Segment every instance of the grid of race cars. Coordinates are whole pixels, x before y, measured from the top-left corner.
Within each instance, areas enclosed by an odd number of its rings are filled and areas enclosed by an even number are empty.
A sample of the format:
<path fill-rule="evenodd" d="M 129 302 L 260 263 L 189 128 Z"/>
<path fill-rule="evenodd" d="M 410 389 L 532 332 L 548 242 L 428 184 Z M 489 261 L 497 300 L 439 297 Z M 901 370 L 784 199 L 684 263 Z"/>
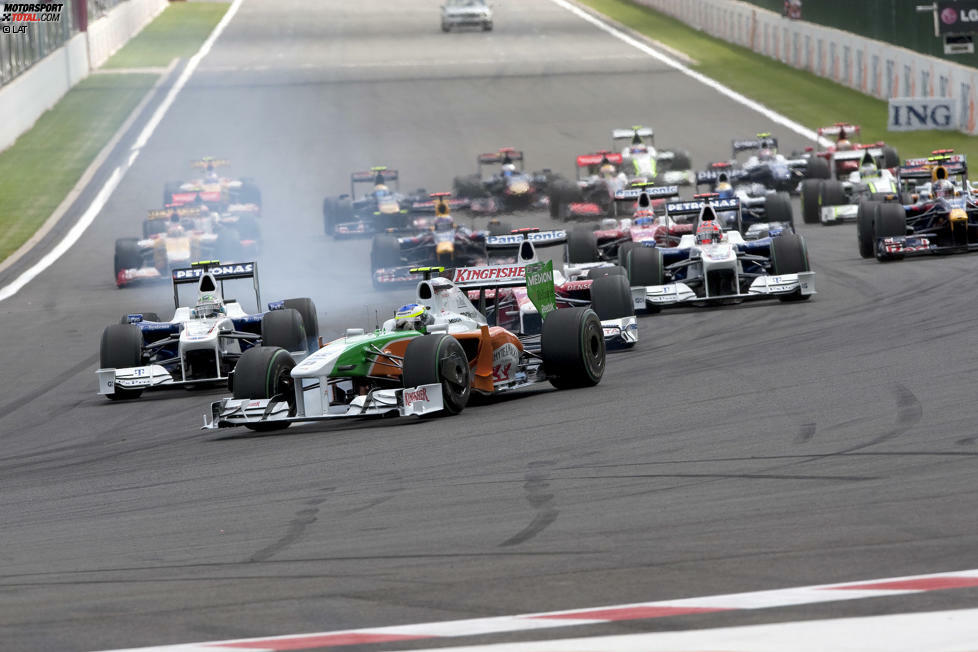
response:
<path fill-rule="evenodd" d="M 139 237 L 120 238 L 115 244 L 114 277 L 118 288 L 157 281 L 173 284 L 174 313 L 168 320 L 153 313 L 128 313 L 102 332 L 97 391 L 111 400 L 131 400 L 156 387 L 226 385 L 230 395 L 211 403 L 204 416 L 204 428 L 239 427 L 270 431 L 297 422 L 396 415 L 447 415 L 462 412 L 473 394 L 492 395 L 547 381 L 558 389 L 595 386 L 604 375 L 607 349 L 638 346 L 638 316 L 677 306 L 704 308 L 755 300 L 807 301 L 815 294 L 815 277 L 804 238 L 796 232 L 791 195 L 799 195 L 803 222 L 817 224 L 856 223 L 854 254 L 887 262 L 918 255 L 959 253 L 978 250 L 978 190 L 969 182 L 966 157 L 944 149 L 904 160 L 886 143 L 861 143 L 859 126 L 839 123 L 819 129 L 814 146 L 784 155 L 772 133 L 763 133 L 731 141 L 731 158 L 694 168 L 687 151 L 656 147 L 653 128 L 640 126 L 611 129 L 611 148 L 584 152 L 575 158 L 576 179 L 545 169 L 528 171 L 523 152 L 510 146 L 476 156 L 476 172 L 455 177 L 451 192 L 400 191 L 400 172 L 385 166 L 351 172 L 349 192 L 323 199 L 323 227 L 327 238 L 370 238 L 369 272 L 375 289 L 414 288 L 414 297 L 374 331 L 354 327 L 328 343 L 319 338 L 318 309 L 309 297 L 272 300 L 262 312 L 250 314 L 224 293 L 226 283 L 249 281 L 261 307 L 257 254 L 261 243 L 261 194 L 255 180 L 221 175 L 230 161 L 208 157 L 192 161 L 193 179 L 165 184 L 162 206 L 149 209 Z M 545 210 L 562 228 L 539 230 L 531 220 Z M 464 216 L 489 216 L 485 229 L 466 226 Z"/>

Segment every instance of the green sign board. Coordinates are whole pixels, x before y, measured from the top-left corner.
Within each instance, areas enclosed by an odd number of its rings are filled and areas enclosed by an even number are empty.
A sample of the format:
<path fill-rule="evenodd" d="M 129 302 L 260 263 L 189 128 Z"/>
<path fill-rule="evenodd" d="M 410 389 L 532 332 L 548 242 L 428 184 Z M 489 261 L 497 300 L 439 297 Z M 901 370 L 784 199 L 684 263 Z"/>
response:
<path fill-rule="evenodd" d="M 555 293 L 553 277 L 553 266 L 551 261 L 536 263 L 530 263 L 525 266 L 525 277 L 528 297 L 536 308 L 543 321 L 549 314 L 557 309 L 555 303 Z"/>

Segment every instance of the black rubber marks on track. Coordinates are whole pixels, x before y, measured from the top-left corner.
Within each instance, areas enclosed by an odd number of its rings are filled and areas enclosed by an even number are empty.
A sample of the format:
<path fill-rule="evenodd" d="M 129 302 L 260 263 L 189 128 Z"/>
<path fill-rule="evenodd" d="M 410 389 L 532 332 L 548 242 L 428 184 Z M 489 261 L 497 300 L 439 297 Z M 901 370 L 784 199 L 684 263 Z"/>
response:
<path fill-rule="evenodd" d="M 539 461 L 528 464 L 529 468 L 525 475 L 524 489 L 526 494 L 526 500 L 535 511 L 535 515 L 527 526 L 515 535 L 499 544 L 502 547 L 519 545 L 533 538 L 545 529 L 555 521 L 559 513 L 554 504 L 554 496 L 549 490 L 550 469 L 555 463 L 551 461 Z"/>
<path fill-rule="evenodd" d="M 326 497 L 306 500 L 304 504 L 308 506 L 298 511 L 290 522 L 285 534 L 275 542 L 253 554 L 247 561 L 252 562 L 263 562 L 270 559 L 280 552 L 300 539 L 308 527 L 317 521 L 320 504 L 324 502 Z M 332 491 L 331 487 L 328 491 Z"/>

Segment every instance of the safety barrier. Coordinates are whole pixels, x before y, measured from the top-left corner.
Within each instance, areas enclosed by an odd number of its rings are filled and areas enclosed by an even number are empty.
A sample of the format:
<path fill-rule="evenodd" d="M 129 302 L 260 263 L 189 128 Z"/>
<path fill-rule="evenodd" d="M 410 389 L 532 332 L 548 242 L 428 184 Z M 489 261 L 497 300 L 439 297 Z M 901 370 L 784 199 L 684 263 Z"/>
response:
<path fill-rule="evenodd" d="M 89 63 L 91 68 L 98 68 L 115 52 L 166 8 L 168 0 L 130 0 L 117 5 L 104 16 L 88 24 Z"/>

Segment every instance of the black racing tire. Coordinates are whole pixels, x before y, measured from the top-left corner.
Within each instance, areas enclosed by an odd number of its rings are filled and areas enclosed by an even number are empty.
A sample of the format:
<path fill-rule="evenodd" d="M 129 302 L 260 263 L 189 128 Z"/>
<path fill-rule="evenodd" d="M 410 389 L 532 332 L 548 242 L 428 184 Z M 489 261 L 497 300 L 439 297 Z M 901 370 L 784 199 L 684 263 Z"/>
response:
<path fill-rule="evenodd" d="M 804 239 L 799 235 L 791 233 L 783 234 L 772 239 L 770 247 L 772 275 L 792 274 L 810 271 L 810 264 Z M 803 295 L 799 293 L 790 295 L 781 295 L 777 297 L 782 301 L 804 301 L 809 299 L 811 295 Z"/>
<path fill-rule="evenodd" d="M 900 166 L 900 160 L 899 155 L 896 149 L 890 146 L 884 146 L 882 149 L 882 167 L 887 168 L 892 168 Z"/>
<path fill-rule="evenodd" d="M 507 235 L 511 234 L 513 227 L 510 223 L 496 220 L 491 220 L 488 224 L 488 232 L 490 236 Z"/>
<path fill-rule="evenodd" d="M 254 180 L 249 177 L 240 179 L 242 185 L 234 191 L 234 198 L 237 203 L 249 204 L 262 205 L 261 192 Z"/>
<path fill-rule="evenodd" d="M 630 251 L 623 264 L 631 287 L 663 285 L 665 276 L 662 252 L 657 248 L 653 247 L 637 246 Z"/>
<path fill-rule="evenodd" d="M 143 312 L 141 313 L 128 313 L 124 315 L 120 318 L 119 324 L 128 324 L 128 314 L 142 314 L 143 318 L 143 321 L 152 322 L 162 322 L 157 313 L 153 312 Z"/>
<path fill-rule="evenodd" d="M 487 192 L 481 178 L 478 174 L 459 177 L 455 177 L 453 181 L 453 190 L 456 196 L 463 198 L 483 198 L 488 196 Z"/>
<path fill-rule="evenodd" d="M 334 225 L 342 223 L 350 222 L 354 220 L 354 212 L 351 199 L 347 196 L 343 196 L 335 199 L 334 206 L 334 214 L 335 218 Z"/>
<path fill-rule="evenodd" d="M 597 315 L 600 320 L 617 319 L 635 315 L 628 279 L 622 275 L 609 275 L 594 279 L 590 289 L 591 308 Z"/>
<path fill-rule="evenodd" d="M 308 340 L 302 317 L 297 310 L 290 308 L 285 308 L 267 312 L 262 316 L 261 325 L 261 341 L 263 347 L 281 347 L 291 352 L 306 350 Z"/>
<path fill-rule="evenodd" d="M 875 233 L 874 244 L 874 253 L 878 261 L 901 260 L 903 255 L 894 255 L 881 253 L 875 246 L 879 238 L 906 235 L 907 231 L 906 213 L 902 205 L 893 203 L 880 203 L 875 211 L 874 229 Z"/>
<path fill-rule="evenodd" d="M 241 242 L 241 236 L 237 229 L 231 228 L 225 228 L 219 231 L 215 246 L 217 257 L 222 263 L 231 263 L 242 262 L 244 258 L 244 248 Z"/>
<path fill-rule="evenodd" d="M 627 258 L 628 252 L 637 247 L 637 243 L 631 241 L 622 242 L 618 247 L 616 254 L 618 265 L 624 267 Z"/>
<path fill-rule="evenodd" d="M 395 267 L 402 265 L 401 252 L 399 241 L 395 235 L 384 233 L 374 236 L 371 248 L 371 267 L 374 271 L 379 269 Z"/>
<path fill-rule="evenodd" d="M 820 222 L 820 204 L 823 179 L 804 179 L 801 185 L 801 195 L 800 199 L 801 203 L 803 221 L 807 224 L 816 224 Z"/>
<path fill-rule="evenodd" d="M 251 347 L 245 351 L 238 360 L 233 371 L 233 382 L 229 381 L 234 399 L 268 399 L 279 397 L 287 401 L 290 407 L 289 416 L 295 416 L 295 395 L 291 373 L 296 363 L 287 350 L 273 346 Z M 267 431 L 287 428 L 290 423 L 272 421 L 258 424 L 246 424 L 246 428 L 256 431 Z"/>
<path fill-rule="evenodd" d="M 786 192 L 779 192 L 768 194 L 765 199 L 765 219 L 769 222 L 780 222 L 790 224 L 793 230 L 794 224 L 794 218 L 790 195 Z"/>
<path fill-rule="evenodd" d="M 173 203 L 173 194 L 180 192 L 181 182 L 166 182 L 164 186 L 163 195 L 163 207 Z"/>
<path fill-rule="evenodd" d="M 541 342 L 544 369 L 552 385 L 559 389 L 594 386 L 599 383 L 605 370 L 606 352 L 603 330 L 597 314 L 589 308 L 575 307 L 558 310 L 549 314 L 543 323 Z"/>
<path fill-rule="evenodd" d="M 310 298 L 303 297 L 301 298 L 293 298 L 284 300 L 283 304 L 286 309 L 293 309 L 297 311 L 301 317 L 307 340 L 307 352 L 311 353 L 318 350 L 319 334 L 318 314 L 315 304 Z"/>
<path fill-rule="evenodd" d="M 124 368 L 140 366 L 142 364 L 143 338 L 141 330 L 136 324 L 120 323 L 107 326 L 103 331 L 100 347 L 100 368 Z M 142 393 L 143 389 L 127 389 L 116 387 L 113 394 L 105 394 L 109 400 L 122 400 L 138 398 Z"/>
<path fill-rule="evenodd" d="M 587 263 L 598 262 L 599 258 L 596 235 L 589 227 L 573 228 L 568 234 L 567 249 L 568 262 L 572 264 Z"/>
<path fill-rule="evenodd" d="M 671 170 L 678 171 L 688 170 L 692 168 L 691 158 L 689 152 L 682 150 L 674 150 L 674 157 L 671 162 L 670 167 Z"/>
<path fill-rule="evenodd" d="M 548 189 L 548 202 L 549 213 L 552 218 L 564 221 L 568 218 L 569 212 L 569 204 L 575 202 L 583 201 L 583 195 L 580 187 L 576 184 L 562 177 L 555 177 L 551 182 Z"/>
<path fill-rule="evenodd" d="M 434 412 L 431 416 L 453 415 L 461 412 L 467 404 L 471 393 L 471 370 L 464 350 L 457 339 L 447 334 L 435 334 L 421 336 L 411 340 L 405 350 L 402 373 L 402 383 L 405 388 L 437 383 L 441 385 L 444 410 L 440 412 Z"/>
<path fill-rule="evenodd" d="M 849 204 L 849 200 L 846 194 L 842 183 L 838 181 L 829 179 L 823 182 L 821 190 L 821 206 L 836 206 Z"/>
<path fill-rule="evenodd" d="M 124 238 L 115 240 L 114 267 L 114 276 L 118 279 L 119 272 L 126 269 L 141 268 L 143 260 L 142 253 L 136 238 Z"/>
<path fill-rule="evenodd" d="M 594 280 L 609 276 L 626 276 L 624 268 L 618 265 L 607 265 L 588 269 L 586 277 L 587 279 Z"/>
<path fill-rule="evenodd" d="M 142 230 L 144 239 L 148 239 L 153 235 L 165 233 L 167 229 L 167 224 L 166 220 L 159 219 L 151 220 L 147 219 L 143 221 Z"/>
<path fill-rule="evenodd" d="M 860 202 L 857 212 L 857 236 L 859 252 L 862 258 L 873 258 L 875 255 L 875 221 L 877 209 L 879 202 L 865 200 Z"/>
<path fill-rule="evenodd" d="M 806 166 L 805 177 L 808 179 L 829 179 L 831 175 L 828 161 L 820 157 L 812 155 L 808 160 Z"/>
<path fill-rule="evenodd" d="M 325 234 L 331 236 L 335 234 L 336 216 L 336 200 L 332 197 L 325 197 L 323 201 L 323 222 Z"/>

